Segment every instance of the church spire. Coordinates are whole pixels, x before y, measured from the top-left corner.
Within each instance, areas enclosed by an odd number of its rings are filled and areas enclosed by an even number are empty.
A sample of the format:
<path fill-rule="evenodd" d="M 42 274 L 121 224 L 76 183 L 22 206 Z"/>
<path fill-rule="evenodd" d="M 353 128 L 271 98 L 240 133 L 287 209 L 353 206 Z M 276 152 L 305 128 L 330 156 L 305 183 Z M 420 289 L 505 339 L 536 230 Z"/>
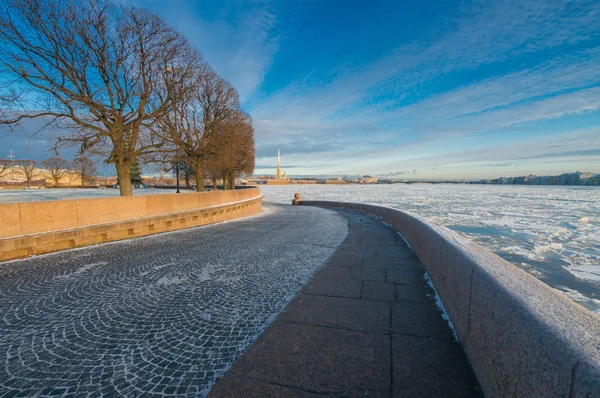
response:
<path fill-rule="evenodd" d="M 280 157 L 280 151 L 278 147 L 278 163 L 276 173 L 276 180 L 281 180 L 282 178 L 281 174 Z"/>

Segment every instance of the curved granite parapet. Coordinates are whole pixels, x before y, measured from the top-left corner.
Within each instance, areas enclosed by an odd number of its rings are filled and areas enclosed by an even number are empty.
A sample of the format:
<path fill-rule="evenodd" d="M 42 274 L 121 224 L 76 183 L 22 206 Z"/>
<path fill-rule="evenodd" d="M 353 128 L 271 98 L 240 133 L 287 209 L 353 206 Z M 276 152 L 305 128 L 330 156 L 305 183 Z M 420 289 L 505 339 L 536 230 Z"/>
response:
<path fill-rule="evenodd" d="M 190 193 L 98 198 L 0 204 L 0 261 L 7 260 L 97 244 L 166 232 L 226 221 L 261 213 L 263 196 L 258 188 L 239 190 L 202 192 Z"/>
<path fill-rule="evenodd" d="M 378 217 L 395 228 L 412 247 L 434 284 L 484 391 L 487 396 L 560 397 L 600 397 L 600 318 L 525 272 L 491 252 L 445 227 L 438 226 L 403 211 L 371 205 L 321 201 L 304 201 L 297 199 L 294 204 L 341 208 L 359 211 Z"/>

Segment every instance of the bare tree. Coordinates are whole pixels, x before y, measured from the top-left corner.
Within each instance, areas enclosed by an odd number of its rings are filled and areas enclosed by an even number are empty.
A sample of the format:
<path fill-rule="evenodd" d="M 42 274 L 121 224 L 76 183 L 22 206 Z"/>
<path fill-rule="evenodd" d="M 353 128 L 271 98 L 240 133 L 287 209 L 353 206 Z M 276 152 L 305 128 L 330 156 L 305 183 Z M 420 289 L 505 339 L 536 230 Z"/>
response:
<path fill-rule="evenodd" d="M 212 144 L 215 151 L 211 157 L 207 159 L 205 168 L 213 181 L 213 186 L 215 186 L 215 181 L 219 178 L 223 180 L 223 188 L 226 190 L 235 188 L 235 179 L 245 175 L 252 174 L 254 169 L 254 131 L 250 116 L 238 109 L 232 117 L 225 121 L 219 126 L 217 134 L 213 137 Z"/>
<path fill-rule="evenodd" d="M 71 166 L 72 170 L 79 176 L 81 180 L 81 184 L 84 185 L 87 183 L 92 183 L 97 174 L 97 167 L 94 161 L 87 157 L 77 157 L 72 161 Z"/>
<path fill-rule="evenodd" d="M 211 181 L 213 190 L 217 190 L 218 188 L 218 182 L 221 177 L 221 170 L 217 169 L 211 169 L 209 168 L 206 173 L 208 177 Z"/>
<path fill-rule="evenodd" d="M 57 186 L 62 178 L 66 175 L 69 170 L 70 165 L 68 161 L 62 158 L 56 157 L 52 157 L 54 158 L 49 158 L 42 161 L 42 165 L 47 169 L 50 175 L 54 182 L 54 185 Z"/>
<path fill-rule="evenodd" d="M 164 143 L 148 128 L 171 110 L 172 106 L 186 94 L 188 83 L 197 70 L 200 56 L 183 37 L 166 24 L 162 19 L 140 8 L 107 0 L 2 0 L 0 5 L 0 123 L 15 127 L 29 119 L 42 119 L 45 126 L 58 123 L 62 128 L 55 147 L 74 146 L 83 154 L 99 154 L 109 163 L 114 163 L 120 183 L 121 195 L 132 195 L 130 171 L 137 158 L 157 151 Z"/>
<path fill-rule="evenodd" d="M 33 179 L 39 176 L 39 173 L 36 167 L 38 162 L 31 160 L 22 160 L 18 162 L 19 166 L 21 167 L 26 179 L 26 186 L 28 187 L 32 184 Z"/>
<path fill-rule="evenodd" d="M 192 178 L 193 179 L 195 179 L 195 174 L 194 169 L 187 163 L 183 162 L 182 161 L 180 173 L 181 172 L 185 182 L 186 187 L 190 187 Z"/>
<path fill-rule="evenodd" d="M 244 114 L 241 119 L 239 128 L 241 137 L 239 145 L 237 149 L 236 162 L 234 169 L 237 177 L 250 176 L 254 173 L 255 165 L 255 150 L 254 129 L 252 125 L 252 120 L 249 115 Z"/>
<path fill-rule="evenodd" d="M 169 161 L 184 161 L 192 167 L 196 180 L 197 191 L 204 191 L 204 165 L 211 156 L 215 156 L 217 151 L 212 139 L 217 136 L 221 126 L 239 110 L 239 99 L 237 91 L 226 81 L 220 77 L 204 63 L 203 67 L 198 69 L 195 81 L 196 85 L 194 91 L 188 91 L 187 97 L 180 95 L 187 100 L 175 103 L 168 115 L 160 119 L 156 126 L 156 133 L 168 144 L 168 148 L 172 148 L 171 153 L 177 153 L 177 159 L 168 158 Z"/>

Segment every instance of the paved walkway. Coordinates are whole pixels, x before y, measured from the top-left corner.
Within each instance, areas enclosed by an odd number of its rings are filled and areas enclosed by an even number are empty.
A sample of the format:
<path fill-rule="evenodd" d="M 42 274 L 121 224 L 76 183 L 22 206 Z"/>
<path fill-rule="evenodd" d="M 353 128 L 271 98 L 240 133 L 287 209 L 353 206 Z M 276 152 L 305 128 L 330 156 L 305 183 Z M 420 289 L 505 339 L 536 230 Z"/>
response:
<path fill-rule="evenodd" d="M 265 215 L 238 221 L 35 257 L 19 261 L 0 263 L 0 397 L 93 396 L 120 397 L 185 396 L 204 396 L 215 381 L 252 342 L 344 240 L 348 231 L 346 219 L 334 211 L 267 204 Z"/>
<path fill-rule="evenodd" d="M 209 394 L 210 398 L 225 397 L 314 397 L 318 396 L 431 397 L 461 397 L 480 396 L 481 392 L 459 344 L 455 343 L 447 322 L 443 320 L 432 298 L 433 292 L 426 284 L 423 271 L 414 255 L 399 236 L 390 228 L 367 216 L 350 212 L 341 212 L 348 220 L 351 228 L 348 237 L 327 263 L 301 291 Z"/>

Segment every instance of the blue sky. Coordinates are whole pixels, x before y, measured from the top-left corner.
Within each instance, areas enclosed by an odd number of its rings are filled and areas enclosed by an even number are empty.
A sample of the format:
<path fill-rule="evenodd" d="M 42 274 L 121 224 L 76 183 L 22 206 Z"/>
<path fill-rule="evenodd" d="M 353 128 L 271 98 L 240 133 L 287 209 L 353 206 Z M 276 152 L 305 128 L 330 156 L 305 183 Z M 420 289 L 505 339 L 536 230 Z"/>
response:
<path fill-rule="evenodd" d="M 190 40 L 221 75 L 231 81 L 240 93 L 244 108 L 254 119 L 257 149 L 256 173 L 274 173 L 277 147 L 281 147 L 283 166 L 291 175 L 324 174 L 373 174 L 412 178 L 481 178 L 529 174 L 555 174 L 577 170 L 600 172 L 600 1 L 516 1 L 372 1 L 303 0 L 287 1 L 183 0 L 137 0 L 133 2 L 159 13 Z"/>

